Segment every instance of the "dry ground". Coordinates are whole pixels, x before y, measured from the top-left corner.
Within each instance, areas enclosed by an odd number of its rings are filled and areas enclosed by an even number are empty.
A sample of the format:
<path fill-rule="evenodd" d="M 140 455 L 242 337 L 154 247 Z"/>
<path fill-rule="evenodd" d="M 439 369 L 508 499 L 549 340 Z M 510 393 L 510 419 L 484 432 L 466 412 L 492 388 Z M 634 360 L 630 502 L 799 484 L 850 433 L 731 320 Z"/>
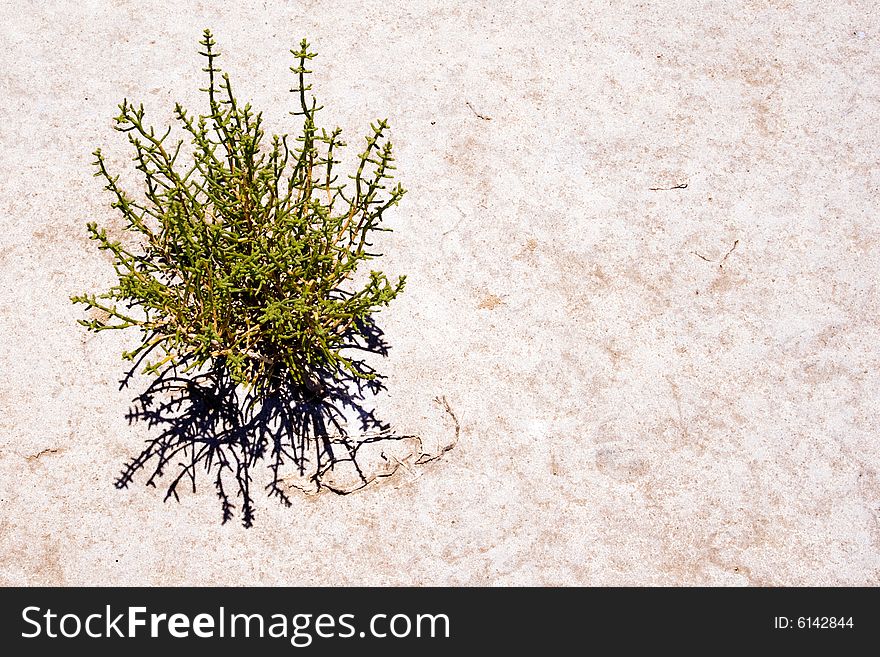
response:
<path fill-rule="evenodd" d="M 7 584 L 663 584 L 764 585 L 880 583 L 878 443 L 880 228 L 877 224 L 880 13 L 873 2 L 548 2 L 134 2 L 0 2 L 0 485 L 0 582 Z M 85 221 L 116 222 L 89 162 L 99 144 L 119 171 L 129 154 L 110 121 L 123 97 L 142 101 L 157 124 L 169 120 L 175 99 L 199 110 L 197 40 L 206 25 L 214 30 L 239 93 L 264 110 L 271 129 L 291 130 L 287 50 L 306 34 L 317 51 L 315 84 L 328 124 L 340 124 L 354 149 L 370 118 L 388 116 L 408 197 L 390 216 L 384 270 L 409 274 L 409 289 L 380 319 L 393 350 L 383 364 L 389 391 L 379 402 L 384 418 L 436 448 L 449 439 L 452 424 L 432 400 L 445 395 L 461 423 L 461 441 L 444 458 L 355 495 L 295 497 L 290 510 L 260 496 L 256 528 L 220 524 L 217 501 L 208 485 L 174 505 L 143 485 L 117 492 L 112 479 L 151 431 L 124 418 L 135 390 L 118 391 L 125 336 L 88 336 L 67 296 L 109 285 L 112 270 L 85 240 Z"/>

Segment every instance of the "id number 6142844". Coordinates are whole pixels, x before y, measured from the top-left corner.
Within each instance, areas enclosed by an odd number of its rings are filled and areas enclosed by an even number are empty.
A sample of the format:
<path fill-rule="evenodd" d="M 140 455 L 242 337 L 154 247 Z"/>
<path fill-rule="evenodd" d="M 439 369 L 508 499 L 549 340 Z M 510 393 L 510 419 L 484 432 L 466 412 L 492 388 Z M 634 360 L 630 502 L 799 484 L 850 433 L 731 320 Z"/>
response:
<path fill-rule="evenodd" d="M 774 629 L 790 629 L 794 628 L 801 629 L 852 629 L 854 626 L 853 617 L 838 616 L 830 616 L 801 617 L 793 618 L 782 616 L 778 616 L 774 618 Z"/>

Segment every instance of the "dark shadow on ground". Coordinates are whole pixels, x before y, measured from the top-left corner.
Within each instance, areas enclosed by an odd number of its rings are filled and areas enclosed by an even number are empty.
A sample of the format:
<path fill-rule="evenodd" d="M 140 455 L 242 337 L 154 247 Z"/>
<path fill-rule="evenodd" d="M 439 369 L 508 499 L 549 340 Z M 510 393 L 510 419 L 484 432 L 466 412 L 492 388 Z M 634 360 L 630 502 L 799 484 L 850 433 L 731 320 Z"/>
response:
<path fill-rule="evenodd" d="M 287 506 L 291 505 L 290 493 L 298 489 L 312 494 L 326 489 L 343 495 L 356 491 L 375 480 L 393 474 L 404 462 L 394 454 L 393 444 L 418 441 L 411 449 L 418 449 L 412 462 L 427 462 L 421 453 L 421 441 L 415 436 L 399 436 L 369 408 L 368 400 L 386 388 L 381 377 L 361 359 L 353 358 L 361 370 L 376 376 L 370 380 L 317 373 L 318 383 L 308 387 L 281 379 L 274 393 L 261 399 L 237 386 L 222 366 L 195 374 L 182 375 L 175 367 L 164 370 L 134 402 L 127 416 L 129 423 L 144 422 L 155 435 L 147 440 L 144 449 L 127 463 L 116 482 L 116 488 L 126 488 L 140 472 L 147 476 L 146 485 L 166 487 L 165 499 L 178 498 L 183 486 L 195 491 L 198 478 L 212 482 L 221 503 L 224 524 L 238 513 L 247 528 L 254 522 L 256 491 L 263 487 Z M 361 324 L 347 349 L 387 356 L 388 346 L 372 320 Z M 128 387 L 138 362 L 120 384 Z M 362 466 L 369 451 L 369 467 Z"/>

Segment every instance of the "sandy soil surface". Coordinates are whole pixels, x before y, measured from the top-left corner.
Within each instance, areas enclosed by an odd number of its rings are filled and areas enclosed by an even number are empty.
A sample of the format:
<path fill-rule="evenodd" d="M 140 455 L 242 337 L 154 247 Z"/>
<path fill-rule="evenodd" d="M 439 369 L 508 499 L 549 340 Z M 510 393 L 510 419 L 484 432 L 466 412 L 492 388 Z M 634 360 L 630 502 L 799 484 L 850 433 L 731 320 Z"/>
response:
<path fill-rule="evenodd" d="M 337 584 L 532 584 L 767 585 L 880 583 L 878 442 L 880 229 L 877 222 L 880 17 L 874 3 L 750 2 L 254 2 L 0 2 L 0 220 L 0 584 Z M 379 317 L 393 350 L 380 365 L 388 377 L 380 411 L 400 432 L 420 434 L 429 452 L 449 444 L 452 418 L 432 400 L 443 395 L 461 424 L 460 441 L 440 461 L 409 468 L 353 496 L 294 496 L 291 509 L 259 495 L 255 528 L 219 523 L 218 502 L 210 485 L 163 505 L 161 489 L 112 487 L 121 466 L 150 436 L 151 428 L 125 417 L 145 378 L 120 391 L 126 335 L 86 334 L 68 295 L 107 288 L 113 269 L 87 242 L 84 223 L 120 224 L 89 164 L 98 145 L 121 173 L 131 153 L 110 123 L 123 96 L 141 102 L 159 126 L 170 120 L 174 101 L 201 110 L 198 40 L 204 27 L 212 27 L 240 96 L 264 110 L 270 130 L 292 131 L 288 49 L 306 35 L 318 52 L 314 80 L 327 125 L 339 124 L 354 145 L 375 116 L 389 117 L 407 197 L 389 217 L 384 270 L 409 275 L 408 291 Z"/>

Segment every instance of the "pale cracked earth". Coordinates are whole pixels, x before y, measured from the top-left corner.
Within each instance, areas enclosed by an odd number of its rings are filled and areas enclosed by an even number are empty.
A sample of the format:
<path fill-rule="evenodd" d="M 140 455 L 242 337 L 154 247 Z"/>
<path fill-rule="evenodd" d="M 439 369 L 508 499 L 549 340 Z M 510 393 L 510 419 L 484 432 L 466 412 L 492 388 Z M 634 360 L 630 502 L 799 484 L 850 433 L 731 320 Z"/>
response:
<path fill-rule="evenodd" d="M 319 2 L 5 2 L 0 3 L 0 469 L 0 580 L 3 584 L 666 585 L 848 585 L 880 583 L 878 395 L 880 388 L 880 230 L 879 221 L 880 15 L 874 2 Z M 381 363 L 389 390 L 376 403 L 398 432 L 418 434 L 433 453 L 450 443 L 453 421 L 433 400 L 443 395 L 461 424 L 459 444 L 428 466 L 412 465 L 355 495 L 295 495 L 289 509 L 259 494 L 255 528 L 220 523 L 218 501 L 209 485 L 168 504 L 140 478 L 126 491 L 113 488 L 114 477 L 150 436 L 150 427 L 125 420 L 132 398 L 146 379 L 120 392 L 126 335 L 86 334 L 67 296 L 109 286 L 113 268 L 85 239 L 86 221 L 120 227 L 90 163 L 98 145 L 118 172 L 130 162 L 124 138 L 110 129 L 118 101 L 141 100 L 157 125 L 169 121 L 175 100 L 201 110 L 197 41 L 204 27 L 212 27 L 240 96 L 264 110 L 270 131 L 292 131 L 288 50 L 305 34 L 318 52 L 314 80 L 327 125 L 339 124 L 355 146 L 372 118 L 388 116 L 407 197 L 389 216 L 383 270 L 409 275 L 408 291 L 378 318 L 393 349 Z"/>

